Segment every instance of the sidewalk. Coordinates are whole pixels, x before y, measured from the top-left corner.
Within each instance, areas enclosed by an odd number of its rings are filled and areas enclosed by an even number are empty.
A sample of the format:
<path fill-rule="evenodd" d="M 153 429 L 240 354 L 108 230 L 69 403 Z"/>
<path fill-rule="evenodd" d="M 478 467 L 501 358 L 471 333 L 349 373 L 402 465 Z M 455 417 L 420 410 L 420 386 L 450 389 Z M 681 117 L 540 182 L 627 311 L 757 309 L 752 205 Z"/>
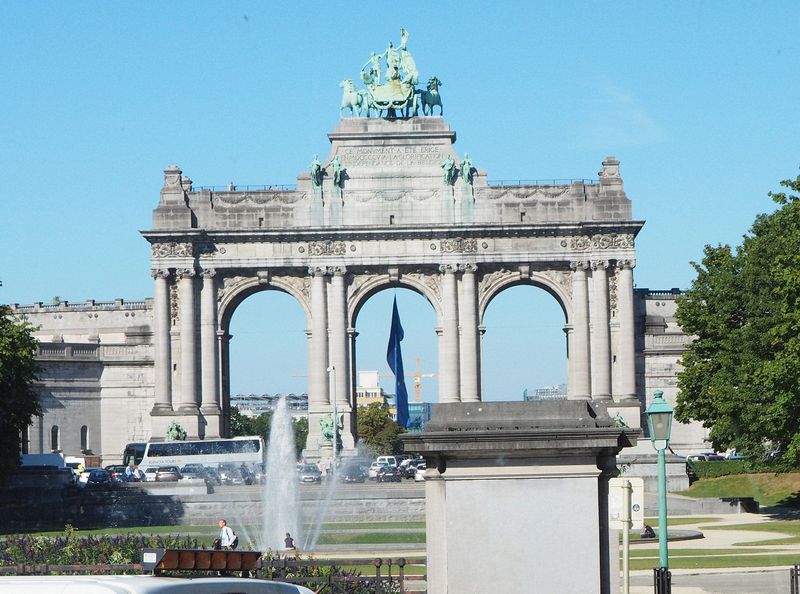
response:
<path fill-rule="evenodd" d="M 789 565 L 779 567 L 702 569 L 672 569 L 672 594 L 778 594 L 789 591 Z M 742 543 L 781 538 L 779 533 L 764 531 L 744 531 L 717 529 L 711 530 L 701 528 L 711 526 L 720 527 L 747 524 L 754 525 L 771 523 L 776 520 L 762 514 L 705 515 L 705 520 L 676 527 L 682 530 L 700 530 L 705 538 L 669 543 L 669 551 L 695 549 L 707 550 L 740 548 Z M 631 594 L 650 594 L 654 591 L 652 569 L 631 571 Z M 800 564 L 800 544 L 781 544 L 777 545 L 757 545 L 742 547 L 743 552 L 766 551 L 776 555 L 795 554 Z M 658 542 L 631 546 L 631 551 L 652 551 L 656 567 L 658 555 Z M 715 522 L 707 519 L 715 517 Z"/>

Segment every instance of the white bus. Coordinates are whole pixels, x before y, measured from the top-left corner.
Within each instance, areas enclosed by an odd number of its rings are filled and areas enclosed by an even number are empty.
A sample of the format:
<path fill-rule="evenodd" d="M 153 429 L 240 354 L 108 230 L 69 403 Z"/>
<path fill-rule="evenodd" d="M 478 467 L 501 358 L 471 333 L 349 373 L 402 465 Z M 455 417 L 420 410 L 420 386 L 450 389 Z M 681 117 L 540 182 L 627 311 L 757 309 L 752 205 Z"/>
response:
<path fill-rule="evenodd" d="M 216 467 L 221 464 L 247 465 L 260 464 L 264 463 L 264 439 L 259 436 L 243 436 L 227 439 L 215 439 L 157 442 L 149 442 L 145 445 L 144 454 L 139 464 L 142 469 L 153 467 L 168 466 L 175 466 L 182 467 L 188 464 L 199 464 L 205 466 Z"/>

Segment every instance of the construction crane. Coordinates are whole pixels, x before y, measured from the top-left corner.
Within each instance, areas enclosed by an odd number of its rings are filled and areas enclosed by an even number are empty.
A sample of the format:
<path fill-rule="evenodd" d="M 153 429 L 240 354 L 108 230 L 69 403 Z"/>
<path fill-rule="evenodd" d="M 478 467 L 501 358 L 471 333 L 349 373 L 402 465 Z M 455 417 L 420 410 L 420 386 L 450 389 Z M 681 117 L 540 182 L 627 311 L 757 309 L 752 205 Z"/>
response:
<path fill-rule="evenodd" d="M 416 362 L 415 371 L 413 375 L 414 383 L 414 402 L 421 403 L 421 382 L 422 378 L 433 378 L 438 375 L 435 373 L 421 373 L 420 364 L 420 357 L 416 356 Z"/>

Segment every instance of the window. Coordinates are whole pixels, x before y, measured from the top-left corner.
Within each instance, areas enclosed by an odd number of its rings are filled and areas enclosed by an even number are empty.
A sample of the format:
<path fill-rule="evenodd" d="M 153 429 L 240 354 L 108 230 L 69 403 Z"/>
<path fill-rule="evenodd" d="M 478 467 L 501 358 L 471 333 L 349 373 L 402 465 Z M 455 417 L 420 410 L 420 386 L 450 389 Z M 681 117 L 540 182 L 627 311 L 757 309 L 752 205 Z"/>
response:
<path fill-rule="evenodd" d="M 85 425 L 80 428 L 80 446 L 81 452 L 85 452 L 89 450 L 88 441 L 88 427 Z"/>
<path fill-rule="evenodd" d="M 20 437 L 20 445 L 22 454 L 26 454 L 30 453 L 29 450 L 30 435 L 29 431 L 30 427 L 26 425 L 21 432 Z"/>
<path fill-rule="evenodd" d="M 57 425 L 53 425 L 51 429 L 51 451 L 60 451 L 60 439 L 59 428 Z"/>

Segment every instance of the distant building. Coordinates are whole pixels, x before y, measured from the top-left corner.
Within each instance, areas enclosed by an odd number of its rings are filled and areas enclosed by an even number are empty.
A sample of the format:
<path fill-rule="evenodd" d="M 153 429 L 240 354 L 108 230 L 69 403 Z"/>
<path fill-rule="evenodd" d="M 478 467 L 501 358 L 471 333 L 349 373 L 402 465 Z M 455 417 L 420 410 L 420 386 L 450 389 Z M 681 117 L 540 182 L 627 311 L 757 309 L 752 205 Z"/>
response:
<path fill-rule="evenodd" d="M 408 430 L 411 432 L 419 432 L 424 431 L 425 426 L 431 417 L 431 403 L 425 402 L 409 402 L 409 416 L 410 424 Z"/>
<path fill-rule="evenodd" d="M 308 412 L 308 395 L 305 393 L 299 395 L 292 393 L 285 395 L 278 393 L 273 395 L 267 394 L 258 395 L 254 394 L 247 395 L 241 394 L 231 395 L 230 402 L 232 406 L 236 406 L 240 413 L 245 416 L 256 417 L 266 412 L 272 412 L 275 408 L 279 399 L 285 397 L 287 401 L 287 406 L 293 417 L 306 416 Z"/>
<path fill-rule="evenodd" d="M 523 392 L 523 400 L 528 401 L 553 400 L 563 400 L 567 399 L 567 384 L 559 384 L 557 385 L 544 386 L 531 391 L 526 388 Z"/>
<path fill-rule="evenodd" d="M 373 403 L 387 404 L 387 396 L 384 392 L 379 383 L 379 371 L 358 371 L 358 384 L 356 388 L 356 403 L 358 407 L 366 407 Z"/>

